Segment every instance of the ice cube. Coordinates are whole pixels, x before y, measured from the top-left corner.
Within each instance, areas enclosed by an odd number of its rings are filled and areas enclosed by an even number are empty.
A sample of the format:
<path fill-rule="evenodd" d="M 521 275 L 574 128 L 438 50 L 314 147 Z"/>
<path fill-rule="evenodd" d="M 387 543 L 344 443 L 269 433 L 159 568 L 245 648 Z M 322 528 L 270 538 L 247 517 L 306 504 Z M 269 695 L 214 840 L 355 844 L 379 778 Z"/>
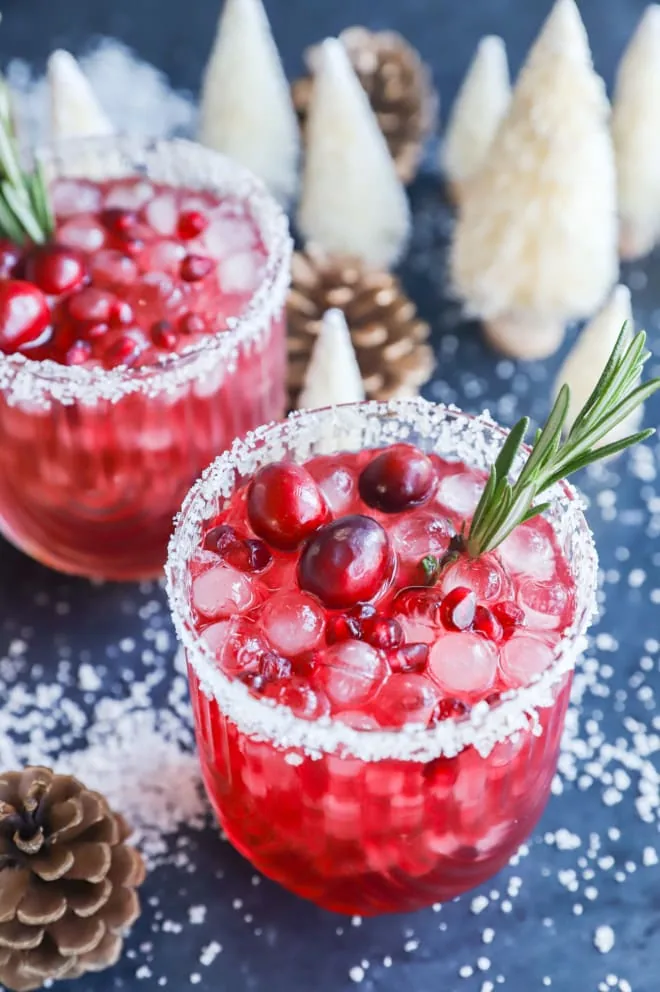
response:
<path fill-rule="evenodd" d="M 181 261 L 186 255 L 186 248 L 176 241 L 161 239 L 146 245 L 142 255 L 142 266 L 153 273 L 158 272 L 163 272 L 169 275 L 179 275 Z"/>
<path fill-rule="evenodd" d="M 333 707 L 339 709 L 352 708 L 370 699 L 378 690 L 387 674 L 387 666 L 381 654 L 369 645 L 357 640 L 349 640 L 334 645 L 325 652 L 317 676 L 319 683 L 325 691 Z"/>
<path fill-rule="evenodd" d="M 483 471 L 463 467 L 459 470 L 440 479 L 436 495 L 436 501 L 453 512 L 462 515 L 470 515 L 474 512 L 486 482 L 487 474 Z"/>
<path fill-rule="evenodd" d="M 249 251 L 239 253 L 235 253 L 220 262 L 219 267 L 219 280 L 222 291 L 226 294 L 251 294 L 259 287 L 263 274 L 263 260 L 257 253 Z"/>
<path fill-rule="evenodd" d="M 456 587 L 466 587 L 474 591 L 477 598 L 480 602 L 491 602 L 508 596 L 510 589 L 510 584 L 500 564 L 491 552 L 476 559 L 471 559 L 463 557 L 447 568 L 443 575 L 441 585 L 444 594 Z"/>
<path fill-rule="evenodd" d="M 92 215 L 80 214 L 67 221 L 58 228 L 57 240 L 62 244 L 88 252 L 94 252 L 102 248 L 105 242 L 106 234 L 105 228 Z"/>
<path fill-rule="evenodd" d="M 483 693 L 492 685 L 497 671 L 498 653 L 494 645 L 477 634 L 469 633 L 457 633 L 444 637 L 431 648 L 429 667 L 429 673 L 448 694 L 460 696 L 477 696 Z"/>
<path fill-rule="evenodd" d="M 281 592 L 269 599 L 264 608 L 260 618 L 265 635 L 273 647 L 286 656 L 294 656 L 306 651 L 314 650 L 323 635 L 325 623 L 324 612 L 316 599 L 307 593 L 295 591 Z"/>
<path fill-rule="evenodd" d="M 532 629 L 547 630 L 556 630 L 570 623 L 573 611 L 573 596 L 572 591 L 558 579 L 550 582 L 539 582 L 532 579 L 522 581 L 518 596 L 519 604 L 524 611 L 527 626 Z"/>
<path fill-rule="evenodd" d="M 137 277 L 138 269 L 133 259 L 119 251 L 111 249 L 106 249 L 95 253 L 91 260 L 91 268 L 95 283 L 105 288 L 113 288 L 117 286 L 124 286 L 132 284 Z"/>
<path fill-rule="evenodd" d="M 154 195 L 154 187 L 145 180 L 130 179 L 115 182 L 106 195 L 105 207 L 109 209 L 116 209 L 136 211 L 142 208 Z"/>
<path fill-rule="evenodd" d="M 498 549 L 500 558 L 509 571 L 542 581 L 547 581 L 553 577 L 556 569 L 555 550 L 552 539 L 552 528 L 548 521 L 537 517 L 515 528 Z"/>
<path fill-rule="evenodd" d="M 437 688 L 428 678 L 419 674 L 410 673 L 408 674 L 394 674 L 389 677 L 375 699 L 370 709 L 383 727 L 399 727 L 411 723 L 427 725 L 440 696 Z"/>
<path fill-rule="evenodd" d="M 319 456 L 308 463 L 307 468 L 319 485 L 332 512 L 336 515 L 343 515 L 348 513 L 357 496 L 357 479 L 353 472 L 341 463 L 333 456 Z"/>
<path fill-rule="evenodd" d="M 295 716 L 310 720 L 315 720 L 328 714 L 330 710 L 330 705 L 326 695 L 321 691 L 312 687 L 306 679 L 295 676 L 280 684 L 267 687 L 265 694 L 280 704 L 289 708 Z"/>
<path fill-rule="evenodd" d="M 553 660 L 553 651 L 550 645 L 543 640 L 528 634 L 517 634 L 503 645 L 501 653 L 501 666 L 503 674 L 508 686 L 512 688 L 527 685 L 537 676 L 547 669 Z"/>
<path fill-rule="evenodd" d="M 455 529 L 448 519 L 431 510 L 424 510 L 402 517 L 390 530 L 390 538 L 394 549 L 405 563 L 417 563 L 426 555 L 442 556 L 446 551 Z"/>
<path fill-rule="evenodd" d="M 204 233 L 203 238 L 206 249 L 210 256 L 218 260 L 225 259 L 236 253 L 245 252 L 255 247 L 256 241 L 256 233 L 253 227 L 246 218 L 240 218 L 229 216 L 226 212 L 213 214 L 209 224 Z"/>
<path fill-rule="evenodd" d="M 178 208 L 174 195 L 164 193 L 156 196 L 147 203 L 144 212 L 145 219 L 151 228 L 161 235 L 172 236 L 176 231 L 178 219 Z"/>
<path fill-rule="evenodd" d="M 59 217 L 69 217 L 75 214 L 84 213 L 94 213 L 100 209 L 102 196 L 101 191 L 98 186 L 82 180 L 70 179 L 60 179 L 55 182 L 51 189 L 51 203 L 54 213 Z"/>
<path fill-rule="evenodd" d="M 245 611 L 253 605 L 255 596 L 252 580 L 245 574 L 225 564 L 220 564 L 193 578 L 191 596 L 194 608 L 205 617 L 212 618 L 227 616 Z"/>
<path fill-rule="evenodd" d="M 269 650 L 255 623 L 243 617 L 232 617 L 206 627 L 202 633 L 202 637 L 213 651 L 219 664 L 226 673 L 233 677 L 250 674 L 256 674 L 260 671 L 263 660 Z"/>

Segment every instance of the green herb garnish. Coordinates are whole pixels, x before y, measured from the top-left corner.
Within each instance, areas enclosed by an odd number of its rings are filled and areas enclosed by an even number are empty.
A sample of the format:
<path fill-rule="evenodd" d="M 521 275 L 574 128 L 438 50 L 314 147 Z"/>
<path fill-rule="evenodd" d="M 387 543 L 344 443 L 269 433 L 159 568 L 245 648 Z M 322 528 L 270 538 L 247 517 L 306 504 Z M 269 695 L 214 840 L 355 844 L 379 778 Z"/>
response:
<path fill-rule="evenodd" d="M 46 181 L 41 167 L 38 163 L 32 172 L 26 172 L 21 167 L 17 141 L 13 123 L 10 97 L 6 82 L 0 78 L 0 235 L 18 245 L 23 245 L 26 241 L 41 244 L 51 239 L 54 232 L 54 225 Z"/>

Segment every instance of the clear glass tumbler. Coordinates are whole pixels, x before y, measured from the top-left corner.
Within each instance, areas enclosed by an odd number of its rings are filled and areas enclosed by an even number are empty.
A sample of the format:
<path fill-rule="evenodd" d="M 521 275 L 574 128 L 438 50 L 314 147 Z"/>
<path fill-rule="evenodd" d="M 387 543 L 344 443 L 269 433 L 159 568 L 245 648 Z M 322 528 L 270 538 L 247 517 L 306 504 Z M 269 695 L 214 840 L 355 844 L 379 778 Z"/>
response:
<path fill-rule="evenodd" d="M 204 521 L 213 519 L 234 491 L 262 465 L 285 458 L 301 462 L 314 455 L 374 448 L 405 440 L 444 457 L 484 469 L 492 463 L 507 432 L 491 422 L 419 400 L 355 405 L 295 415 L 286 422 L 259 429 L 214 462 L 188 494 L 171 541 L 166 572 L 174 619 L 187 659 L 203 778 L 213 807 L 230 840 L 258 869 L 287 888 L 329 910 L 366 915 L 411 910 L 448 899 L 485 881 L 505 864 L 538 821 L 550 793 L 573 673 L 594 608 L 597 564 L 592 538 L 576 492 L 565 482 L 552 488 L 547 515 L 569 564 L 578 591 L 575 621 L 562 637 L 551 666 L 530 685 L 504 694 L 498 703 L 478 703 L 467 717 L 445 720 L 433 729 L 359 730 L 327 717 L 311 722 L 268 700 L 251 696 L 246 686 L 225 676 L 195 629 L 191 611 L 189 562 L 200 542 Z"/>
<path fill-rule="evenodd" d="M 159 364 L 141 368 L 94 369 L 28 359 L 20 355 L 0 355 L 0 531 L 19 548 L 53 568 L 70 573 L 125 581 L 162 574 L 172 519 L 190 485 L 209 461 L 240 435 L 264 422 L 283 415 L 285 407 L 285 350 L 283 309 L 289 282 L 291 246 L 287 220 L 264 186 L 243 168 L 213 152 L 186 141 L 160 141 L 147 144 L 135 139 L 114 137 L 65 143 L 40 152 L 49 180 L 73 177 L 103 181 L 139 175 L 172 186 L 205 191 L 240 202 L 255 225 L 267 254 L 262 281 L 243 313 L 227 321 L 232 329 L 208 335 L 183 353 L 166 356 Z"/>

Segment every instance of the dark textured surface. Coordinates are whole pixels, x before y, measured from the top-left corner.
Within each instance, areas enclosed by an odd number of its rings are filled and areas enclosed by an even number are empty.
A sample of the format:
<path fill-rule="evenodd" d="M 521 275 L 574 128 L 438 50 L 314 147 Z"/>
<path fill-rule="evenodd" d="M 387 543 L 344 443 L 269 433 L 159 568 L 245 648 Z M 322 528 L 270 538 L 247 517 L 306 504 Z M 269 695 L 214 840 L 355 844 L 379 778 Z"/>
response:
<path fill-rule="evenodd" d="M 659 637 L 660 573 L 658 551 L 657 447 L 652 443 L 644 457 L 625 460 L 582 482 L 593 503 L 590 513 L 607 581 L 604 615 L 596 629 L 601 670 L 582 677 L 582 710 L 572 714 L 578 745 L 569 743 L 563 761 L 563 793 L 554 797 L 525 857 L 482 891 L 500 893 L 476 916 L 469 896 L 434 912 L 355 923 L 320 912 L 263 880 L 255 886 L 251 867 L 218 840 L 213 829 L 186 831 L 168 841 L 167 863 L 152 872 L 144 888 L 145 911 L 128 944 L 129 953 L 112 972 L 58 987 L 90 992 L 130 989 L 217 992 L 346 992 L 357 987 L 374 992 L 491 992 L 491 986 L 519 992 L 594 992 L 606 988 L 656 992 L 660 984 L 658 868 L 651 863 L 658 840 L 657 782 L 660 727 L 653 692 L 658 683 L 658 645 L 646 639 Z M 90 724 L 76 719 L 61 704 L 50 714 L 47 699 L 35 699 L 35 687 L 63 681 L 82 712 L 90 714 L 100 697 L 127 698 L 136 682 L 151 678 L 150 702 L 166 709 L 175 652 L 160 590 L 89 585 L 55 576 L 3 544 L 0 560 L 1 633 L 0 687 L 4 696 L 29 688 L 16 726 L 41 728 L 48 737 L 56 723 L 68 749 L 84 748 Z M 353 22 L 396 27 L 418 45 L 433 66 L 446 106 L 479 36 L 492 30 L 504 35 L 517 67 L 546 7 L 524 0 L 474 0 L 458 4 L 445 0 L 334 0 L 270 0 L 268 7 L 289 71 L 296 72 L 302 46 Z M 442 287 L 444 244 L 450 220 L 435 179 L 427 177 L 414 188 L 415 238 L 403 277 L 433 327 L 440 369 L 427 395 L 477 410 L 486 406 L 508 423 L 521 411 L 543 416 L 556 361 L 517 368 L 486 351 L 474 327 L 461 327 L 455 306 L 446 300 Z M 2 57 L 24 57 L 40 67 L 50 49 L 61 43 L 79 54 L 95 34 L 116 35 L 169 73 L 175 85 L 196 89 L 216 14 L 215 2 L 164 4 L 155 0 L 116 0 L 111 4 L 66 0 L 5 0 L 0 38 Z M 600 71 L 610 80 L 615 60 L 644 5 L 640 0 L 590 0 L 581 4 Z M 657 259 L 625 273 L 633 287 L 636 316 L 651 332 L 656 364 L 660 333 Z M 80 665 L 92 661 L 104 684 L 85 693 L 72 691 Z M 592 943 L 596 927 L 611 924 L 617 938 L 612 952 L 602 956 Z M 23 751 L 6 720 L 0 723 L 0 755 Z M 223 946 L 212 965 L 200 963 L 202 950 L 214 940 Z M 205 922 L 191 926 L 189 907 L 206 906 Z M 644 791 L 649 798 L 644 821 L 635 801 Z M 646 412 L 649 424 L 658 423 L 659 403 Z M 157 658 L 145 662 L 144 649 L 158 644 Z"/>

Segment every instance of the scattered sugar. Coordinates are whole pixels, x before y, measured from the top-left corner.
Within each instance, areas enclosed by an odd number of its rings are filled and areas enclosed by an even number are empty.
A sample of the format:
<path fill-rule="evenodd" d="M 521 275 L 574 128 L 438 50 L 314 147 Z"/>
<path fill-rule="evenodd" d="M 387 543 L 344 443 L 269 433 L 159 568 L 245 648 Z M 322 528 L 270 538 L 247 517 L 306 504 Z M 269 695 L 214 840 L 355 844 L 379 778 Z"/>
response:
<path fill-rule="evenodd" d="M 595 930 L 593 939 L 594 945 L 602 954 L 606 954 L 610 952 L 614 946 L 615 940 L 615 933 L 611 926 L 607 925 L 601 925 Z"/>

